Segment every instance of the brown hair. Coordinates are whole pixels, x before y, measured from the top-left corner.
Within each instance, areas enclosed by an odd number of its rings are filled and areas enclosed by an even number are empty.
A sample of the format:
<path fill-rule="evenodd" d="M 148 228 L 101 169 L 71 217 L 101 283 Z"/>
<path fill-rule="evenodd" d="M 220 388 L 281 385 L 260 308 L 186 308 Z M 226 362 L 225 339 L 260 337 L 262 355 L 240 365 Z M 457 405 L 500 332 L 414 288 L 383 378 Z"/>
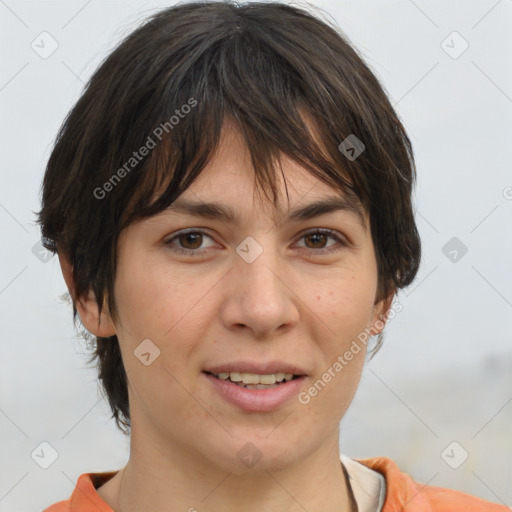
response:
<path fill-rule="evenodd" d="M 280 3 L 211 1 L 182 3 L 156 13 L 121 42 L 98 67 L 59 130 L 42 183 L 42 207 L 38 217 L 46 249 L 65 254 L 73 266 L 73 318 L 76 326 L 76 300 L 93 290 L 100 312 L 105 302 L 114 321 L 117 312 L 113 290 L 116 272 L 117 241 L 121 231 L 137 219 L 149 217 L 164 210 L 198 177 L 217 146 L 224 119 L 234 119 L 250 151 L 258 186 L 270 186 L 274 201 L 277 195 L 274 163 L 283 152 L 320 180 L 358 201 L 369 215 L 379 275 L 376 303 L 412 283 L 420 263 L 421 248 L 410 197 L 416 176 L 412 146 L 403 126 L 375 75 L 338 27 L 300 8 Z M 92 360 L 98 359 L 99 377 L 118 426 L 126 434 L 130 428 L 127 382 L 117 337 L 97 338 Z M 349 136 L 364 144 L 364 150 L 355 159 L 343 144 Z M 315 132 L 307 130 L 305 117 L 314 122 Z M 383 342 L 381 332 L 376 349 Z"/>

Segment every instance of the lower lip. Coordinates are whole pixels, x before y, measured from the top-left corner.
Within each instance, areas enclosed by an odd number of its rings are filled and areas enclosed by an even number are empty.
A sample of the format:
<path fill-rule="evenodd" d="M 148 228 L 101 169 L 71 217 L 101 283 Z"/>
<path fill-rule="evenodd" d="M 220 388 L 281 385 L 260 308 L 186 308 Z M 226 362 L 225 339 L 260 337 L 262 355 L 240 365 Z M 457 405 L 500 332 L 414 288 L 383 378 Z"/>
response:
<path fill-rule="evenodd" d="M 299 377 L 282 383 L 275 387 L 267 389 L 255 389 L 245 388 L 237 385 L 228 380 L 222 380 L 217 378 L 210 374 L 203 373 L 214 388 L 226 401 L 246 411 L 255 412 L 264 412 L 277 410 L 293 397 L 298 394 L 305 378 L 304 376 Z"/>

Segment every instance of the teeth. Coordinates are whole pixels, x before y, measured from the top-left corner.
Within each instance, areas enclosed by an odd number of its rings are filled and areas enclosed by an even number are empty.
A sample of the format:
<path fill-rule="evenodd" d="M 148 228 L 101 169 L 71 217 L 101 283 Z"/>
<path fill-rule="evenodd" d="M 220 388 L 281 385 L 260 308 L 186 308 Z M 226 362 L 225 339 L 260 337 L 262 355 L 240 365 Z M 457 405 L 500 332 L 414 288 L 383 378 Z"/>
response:
<path fill-rule="evenodd" d="M 256 385 L 261 384 L 266 385 L 270 385 L 281 382 L 284 380 L 288 381 L 293 379 L 293 374 L 287 374 L 280 372 L 273 374 L 262 375 L 245 373 L 233 372 L 222 372 L 215 375 L 218 379 L 224 380 L 229 379 L 233 382 L 240 382 L 244 384 L 251 384 Z"/>
<path fill-rule="evenodd" d="M 254 382 L 257 384 L 267 384 L 267 385 L 276 383 L 276 375 L 272 374 L 271 375 L 267 375 L 255 376 L 258 377 L 258 382 Z"/>

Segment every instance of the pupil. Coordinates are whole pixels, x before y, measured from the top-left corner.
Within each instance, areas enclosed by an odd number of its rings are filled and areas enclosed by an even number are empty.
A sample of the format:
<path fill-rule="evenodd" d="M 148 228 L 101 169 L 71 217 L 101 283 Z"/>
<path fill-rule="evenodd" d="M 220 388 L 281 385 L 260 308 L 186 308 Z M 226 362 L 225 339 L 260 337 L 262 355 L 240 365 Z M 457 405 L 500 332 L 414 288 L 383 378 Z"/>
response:
<path fill-rule="evenodd" d="M 202 235 L 198 233 L 186 233 L 180 236 L 180 241 L 187 240 L 191 238 L 194 239 L 195 237 L 196 241 L 195 246 L 193 242 L 192 243 L 193 247 L 186 247 L 189 248 L 196 248 L 200 246 L 201 244 L 201 240 L 200 238 Z M 187 242 L 183 245 L 187 246 L 189 242 Z M 198 241 L 200 242 L 198 244 L 197 241 Z"/>
<path fill-rule="evenodd" d="M 312 234 L 311 236 L 310 234 L 308 238 L 316 239 L 316 242 L 313 243 L 318 243 L 318 239 L 320 238 L 325 239 L 325 236 L 327 235 L 321 234 Z"/>

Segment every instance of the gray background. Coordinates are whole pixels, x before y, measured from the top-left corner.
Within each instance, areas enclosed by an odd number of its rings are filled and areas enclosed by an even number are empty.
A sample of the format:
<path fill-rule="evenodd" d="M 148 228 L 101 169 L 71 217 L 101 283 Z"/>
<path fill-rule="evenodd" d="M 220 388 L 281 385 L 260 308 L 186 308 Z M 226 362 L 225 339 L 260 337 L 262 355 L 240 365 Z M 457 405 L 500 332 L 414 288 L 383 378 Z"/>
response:
<path fill-rule="evenodd" d="M 512 103 L 512 1 L 360 1 L 314 2 L 336 20 L 384 84 L 413 141 L 419 176 L 415 197 L 417 221 L 425 252 L 416 282 L 397 296 L 404 309 L 387 325 L 384 347 L 365 369 L 358 394 L 342 423 L 341 452 L 359 458 L 388 455 L 417 481 L 460 490 L 512 506 L 512 170 L 510 162 Z M 73 329 L 70 307 L 58 299 L 65 289 L 57 258 L 48 259 L 32 249 L 40 237 L 33 212 L 39 209 L 39 187 L 57 130 L 95 68 L 119 40 L 155 10 L 174 2 L 154 1 L 0 1 L 0 164 L 0 255 L 1 402 L 0 511 L 21 512 L 39 510 L 70 495 L 80 473 L 119 469 L 128 460 L 128 440 L 119 433 L 97 388 L 95 370 L 86 366 L 86 346 Z M 59 455 L 46 470 L 39 465 L 50 462 L 51 450 L 40 443 L 48 442 Z M 45 59 L 39 54 L 56 43 L 59 47 Z"/>

